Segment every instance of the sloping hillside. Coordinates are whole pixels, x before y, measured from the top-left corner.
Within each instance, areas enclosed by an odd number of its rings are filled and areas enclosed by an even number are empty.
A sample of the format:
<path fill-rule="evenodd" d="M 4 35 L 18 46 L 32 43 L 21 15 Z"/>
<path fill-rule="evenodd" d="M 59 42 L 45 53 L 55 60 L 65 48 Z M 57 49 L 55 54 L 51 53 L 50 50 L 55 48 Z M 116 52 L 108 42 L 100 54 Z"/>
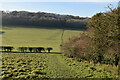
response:
<path fill-rule="evenodd" d="M 24 26 L 19 27 L 17 26 L 12 26 L 10 27 L 8 26 L 3 28 L 4 34 L 2 34 L 2 44 L 5 45 L 11 45 L 15 47 L 24 46 L 39 46 L 48 47 L 52 47 L 55 49 L 52 51 L 56 51 L 59 52 L 60 51 L 59 46 L 60 48 L 61 38 L 62 30 L 60 29 L 49 29 L 33 28 L 23 28 Z M 77 36 L 84 31 L 69 30 L 65 30 L 64 33 L 63 40 L 66 41 L 69 37 L 73 36 Z"/>
<path fill-rule="evenodd" d="M 2 11 L 2 22 L 3 26 L 6 25 L 10 26 L 10 25 L 14 26 L 13 25 L 21 26 L 21 25 L 25 27 L 31 27 L 35 26 L 34 27 L 36 26 L 38 28 L 47 28 L 48 30 L 48 28 L 52 29 L 50 28 L 59 29 L 67 29 L 72 30 L 70 29 L 79 30 L 83 29 L 82 30 L 87 28 L 86 26 L 89 20 L 89 18 L 85 17 L 74 16 L 70 15 L 63 15 L 50 13 L 40 12 L 36 12 L 36 13 L 34 12 L 20 11 L 6 12 Z"/>

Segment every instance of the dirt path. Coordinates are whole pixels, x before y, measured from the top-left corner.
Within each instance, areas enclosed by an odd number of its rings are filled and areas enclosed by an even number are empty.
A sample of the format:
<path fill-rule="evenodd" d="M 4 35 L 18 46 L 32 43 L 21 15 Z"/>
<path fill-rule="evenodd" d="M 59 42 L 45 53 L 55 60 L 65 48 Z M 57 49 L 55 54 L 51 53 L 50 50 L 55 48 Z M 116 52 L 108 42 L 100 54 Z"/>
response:
<path fill-rule="evenodd" d="M 74 70 L 73 72 L 67 65 L 63 63 L 60 56 L 58 55 L 53 55 L 55 54 L 47 56 L 49 57 L 48 60 L 49 58 L 48 68 L 50 73 L 49 74 L 48 73 L 49 77 L 58 78 L 74 78 L 76 74 Z"/>

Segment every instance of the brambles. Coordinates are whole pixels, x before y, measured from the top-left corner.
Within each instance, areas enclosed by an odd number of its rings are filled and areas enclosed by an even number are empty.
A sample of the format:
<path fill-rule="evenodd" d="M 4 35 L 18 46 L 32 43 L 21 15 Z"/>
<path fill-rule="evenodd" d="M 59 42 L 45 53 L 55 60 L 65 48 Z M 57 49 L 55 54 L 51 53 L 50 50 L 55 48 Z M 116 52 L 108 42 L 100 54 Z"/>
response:
<path fill-rule="evenodd" d="M 81 36 L 78 36 L 69 38 L 69 40 L 65 43 L 62 45 L 61 49 L 64 54 L 69 57 L 72 57 L 76 58 L 81 59 L 80 61 L 85 60 L 90 60 L 95 56 L 91 56 L 92 54 L 91 55 L 90 51 L 92 47 L 91 46 L 92 42 L 92 38 L 87 35 L 88 34 L 82 33 Z"/>

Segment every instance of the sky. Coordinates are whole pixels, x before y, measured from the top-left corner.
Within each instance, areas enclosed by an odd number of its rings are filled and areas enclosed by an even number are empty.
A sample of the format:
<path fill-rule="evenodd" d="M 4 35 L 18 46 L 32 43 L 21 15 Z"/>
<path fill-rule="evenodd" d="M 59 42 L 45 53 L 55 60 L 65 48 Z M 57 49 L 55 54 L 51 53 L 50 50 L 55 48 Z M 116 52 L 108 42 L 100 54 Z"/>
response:
<path fill-rule="evenodd" d="M 118 2 L 120 0 L 0 0 L 0 2 Z"/>
<path fill-rule="evenodd" d="M 55 2 L 51 1 L 47 2 L 47 1 L 45 2 L 44 0 L 44 2 L 36 0 L 37 1 L 33 0 L 35 1 L 29 0 L 30 1 L 24 0 L 26 1 L 18 0 L 22 2 L 20 2 L 12 0 L 9 3 L 9 0 L 6 2 L 4 1 L 6 0 L 2 1 L 1 0 L 0 6 L 0 10 L 9 11 L 23 11 L 38 12 L 43 12 L 54 13 L 68 15 L 72 15 L 84 17 L 90 17 L 96 14 L 96 13 L 109 11 L 110 10 L 106 7 L 110 5 L 110 6 L 110 7 L 114 8 L 118 6 L 118 1 L 120 0 L 96 0 L 98 1 L 92 0 L 86 0 L 82 1 L 84 0 L 78 1 L 76 0 L 76 3 L 75 0 L 74 1 L 73 3 L 72 0 L 70 1 L 71 0 L 64 2 Z M 109 4 L 113 4 L 111 5 Z"/>

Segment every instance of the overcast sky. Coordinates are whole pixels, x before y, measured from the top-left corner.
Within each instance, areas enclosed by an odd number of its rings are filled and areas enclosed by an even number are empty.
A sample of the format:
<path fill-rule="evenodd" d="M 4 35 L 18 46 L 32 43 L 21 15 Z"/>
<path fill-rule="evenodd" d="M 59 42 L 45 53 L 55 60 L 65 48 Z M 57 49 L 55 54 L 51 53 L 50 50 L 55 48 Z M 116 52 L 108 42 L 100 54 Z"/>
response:
<path fill-rule="evenodd" d="M 49 3 L 48 0 L 45 0 L 43 1 L 45 2 L 41 2 L 44 0 L 20 0 L 19 1 L 13 0 L 0 0 L 1 1 L 0 6 L 0 10 L 8 11 L 12 11 L 17 10 L 15 11 L 20 11 L 24 10 L 24 11 L 39 12 L 37 11 L 44 12 L 53 13 L 69 15 L 81 16 L 90 17 L 99 12 L 104 12 L 108 11 L 108 8 L 105 8 L 111 4 L 113 5 L 110 7 L 114 8 L 118 6 L 118 1 L 120 0 L 74 0 L 75 1 L 74 2 L 70 2 L 71 1 L 73 1 L 73 0 L 65 0 L 69 2 L 52 2 L 52 1 L 56 1 L 54 0 L 49 0 Z M 75 2 L 76 1 L 80 1 L 79 2 Z M 61 1 L 59 0 L 57 0 L 57 1 Z"/>

